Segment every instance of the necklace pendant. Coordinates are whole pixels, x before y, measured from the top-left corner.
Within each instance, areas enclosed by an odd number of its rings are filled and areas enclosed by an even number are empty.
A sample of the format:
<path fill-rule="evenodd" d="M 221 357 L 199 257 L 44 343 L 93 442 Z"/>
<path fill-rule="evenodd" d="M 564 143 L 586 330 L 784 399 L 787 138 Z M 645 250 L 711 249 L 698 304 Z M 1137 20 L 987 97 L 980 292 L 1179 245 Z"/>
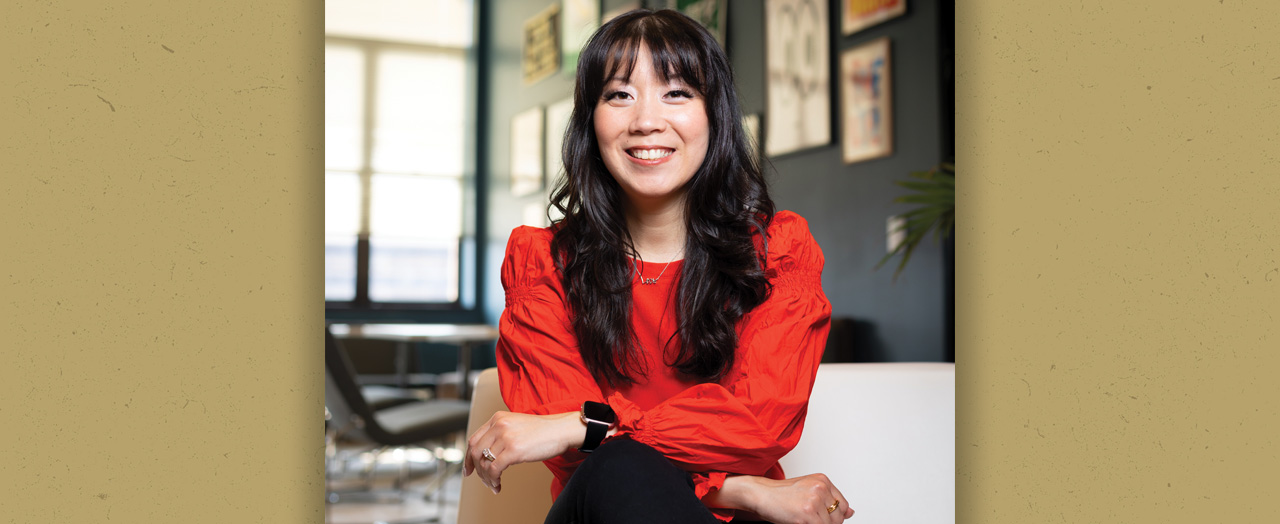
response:
<path fill-rule="evenodd" d="M 641 278 L 641 283 L 644 284 L 656 284 L 658 280 L 658 278 Z"/>

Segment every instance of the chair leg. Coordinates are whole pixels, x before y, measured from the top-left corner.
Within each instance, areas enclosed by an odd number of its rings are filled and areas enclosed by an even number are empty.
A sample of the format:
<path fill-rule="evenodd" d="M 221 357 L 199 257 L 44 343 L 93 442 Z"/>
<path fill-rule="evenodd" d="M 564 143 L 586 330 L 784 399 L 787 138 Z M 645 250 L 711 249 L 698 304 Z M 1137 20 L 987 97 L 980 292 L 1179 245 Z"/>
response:
<path fill-rule="evenodd" d="M 349 467 L 335 447 L 338 436 L 335 431 L 331 450 L 326 442 L 326 499 L 329 504 L 346 503 L 404 503 L 409 481 L 413 475 L 408 455 L 401 457 L 396 475 L 392 481 L 392 490 L 375 490 L 379 460 L 389 451 L 403 448 L 380 447 L 363 453 L 372 453 L 372 459 L 363 460 L 363 466 L 358 474 L 364 489 L 333 489 L 328 477 L 336 469 Z M 449 460 L 460 454 L 466 435 L 451 435 L 444 438 L 436 445 L 426 448 L 430 450 L 429 458 L 434 462 L 431 477 L 423 487 L 423 499 L 428 500 L 433 496 L 437 497 L 436 511 L 434 515 L 419 518 L 389 521 L 380 521 L 376 524 L 412 524 L 441 522 L 446 511 L 447 484 L 451 476 L 458 473 L 462 467 L 462 461 Z"/>

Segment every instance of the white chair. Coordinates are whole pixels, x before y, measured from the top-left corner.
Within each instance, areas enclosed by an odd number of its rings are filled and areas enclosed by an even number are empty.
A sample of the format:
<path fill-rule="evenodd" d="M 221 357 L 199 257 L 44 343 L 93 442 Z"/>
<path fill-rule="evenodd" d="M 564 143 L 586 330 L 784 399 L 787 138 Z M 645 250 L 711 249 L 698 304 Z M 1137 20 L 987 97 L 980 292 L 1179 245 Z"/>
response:
<path fill-rule="evenodd" d="M 955 496 L 954 403 L 954 363 L 842 363 L 821 365 L 816 379 L 801 440 L 795 449 L 780 461 L 788 478 L 819 472 L 826 474 L 848 499 L 856 513 L 854 519 L 863 524 L 954 523 Z"/>
<path fill-rule="evenodd" d="M 826 474 L 845 495 L 856 512 L 854 519 L 862 523 L 954 523 L 954 363 L 897 363 L 851 364 L 820 364 L 811 399 L 803 435 L 797 447 L 780 461 L 789 478 L 820 472 Z M 463 480 L 457 524 L 542 523 L 551 505 L 550 493 L 551 473 L 540 463 L 514 465 L 503 474 L 501 494 L 495 496 L 473 475 Z M 472 407 L 467 431 L 469 436 L 496 411 L 507 409 L 499 394 L 496 369 L 487 369 L 481 374 L 473 392 Z"/>
<path fill-rule="evenodd" d="M 473 474 L 463 479 L 458 510 L 458 524 L 542 524 L 551 507 L 551 485 L 553 476 L 546 466 L 540 462 L 513 465 L 505 470 L 501 478 L 502 491 L 496 496 Z M 467 426 L 467 437 L 472 434 L 496 412 L 508 409 L 500 395 L 497 368 L 488 368 L 480 374 L 472 391 L 472 404 Z"/>

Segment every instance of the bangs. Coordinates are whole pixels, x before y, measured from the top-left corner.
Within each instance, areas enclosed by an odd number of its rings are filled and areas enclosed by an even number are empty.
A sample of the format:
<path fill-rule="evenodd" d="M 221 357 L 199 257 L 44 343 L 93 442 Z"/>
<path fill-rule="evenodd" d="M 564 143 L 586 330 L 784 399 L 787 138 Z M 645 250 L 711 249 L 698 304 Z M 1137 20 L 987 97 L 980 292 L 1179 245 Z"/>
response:
<path fill-rule="evenodd" d="M 701 55 L 696 52 L 698 39 L 696 35 L 679 35 L 673 38 L 668 28 L 659 27 L 663 23 L 653 18 L 647 18 L 638 23 L 625 25 L 611 47 L 607 49 L 602 80 L 606 83 L 613 78 L 621 78 L 629 82 L 641 48 L 648 48 L 653 61 L 652 66 L 666 83 L 677 79 L 701 93 L 705 93 L 705 68 Z"/>

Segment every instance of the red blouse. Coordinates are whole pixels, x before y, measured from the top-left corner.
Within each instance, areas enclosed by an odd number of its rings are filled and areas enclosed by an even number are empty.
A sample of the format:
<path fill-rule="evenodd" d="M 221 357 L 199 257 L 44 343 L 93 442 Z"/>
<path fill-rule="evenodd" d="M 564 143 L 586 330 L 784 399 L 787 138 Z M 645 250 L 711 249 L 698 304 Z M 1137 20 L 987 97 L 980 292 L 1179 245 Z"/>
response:
<path fill-rule="evenodd" d="M 718 384 L 685 380 L 664 364 L 663 355 L 679 346 L 677 341 L 665 344 L 675 331 L 674 284 L 678 279 L 681 261 L 673 263 L 656 285 L 633 284 L 633 325 L 650 375 L 624 391 L 600 387 L 587 370 L 578 350 L 559 271 L 555 267 L 550 249 L 552 233 L 547 229 L 520 227 L 510 237 L 500 275 L 507 296 L 497 349 L 500 384 L 504 400 L 511 411 L 543 415 L 578 411 L 583 400 L 607 402 L 619 417 L 616 437 L 626 437 L 653 447 L 693 476 L 696 494 L 701 498 L 721 487 L 727 474 L 761 475 L 776 479 L 785 478 L 777 461 L 794 447 L 800 438 L 811 389 L 829 329 L 830 305 L 821 289 L 822 252 L 809 232 L 804 218 L 785 210 L 776 215 L 767 232 L 769 238 L 765 272 L 773 286 L 770 298 L 742 318 L 737 327 L 739 347 L 734 366 Z M 556 476 L 551 495 L 556 498 L 585 455 L 574 451 L 544 462 Z M 646 278 L 654 278 L 663 269 L 660 263 L 641 268 Z M 731 520 L 732 510 L 712 510 L 720 520 Z"/>

